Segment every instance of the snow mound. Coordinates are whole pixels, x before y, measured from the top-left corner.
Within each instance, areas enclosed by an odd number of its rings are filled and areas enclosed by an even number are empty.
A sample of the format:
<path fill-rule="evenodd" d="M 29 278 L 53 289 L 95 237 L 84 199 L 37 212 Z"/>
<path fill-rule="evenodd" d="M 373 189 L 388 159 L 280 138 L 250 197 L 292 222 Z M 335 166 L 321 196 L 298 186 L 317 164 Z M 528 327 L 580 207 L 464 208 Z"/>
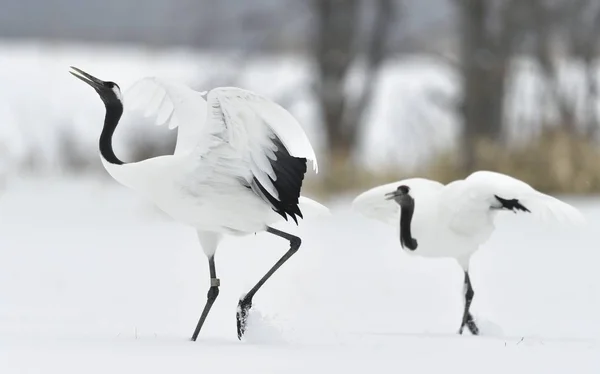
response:
<path fill-rule="evenodd" d="M 252 308 L 249 312 L 246 331 L 244 335 L 243 340 L 248 343 L 261 344 L 273 344 L 275 343 L 280 344 L 286 342 L 284 338 L 282 330 L 276 325 L 274 319 L 254 308 Z"/>

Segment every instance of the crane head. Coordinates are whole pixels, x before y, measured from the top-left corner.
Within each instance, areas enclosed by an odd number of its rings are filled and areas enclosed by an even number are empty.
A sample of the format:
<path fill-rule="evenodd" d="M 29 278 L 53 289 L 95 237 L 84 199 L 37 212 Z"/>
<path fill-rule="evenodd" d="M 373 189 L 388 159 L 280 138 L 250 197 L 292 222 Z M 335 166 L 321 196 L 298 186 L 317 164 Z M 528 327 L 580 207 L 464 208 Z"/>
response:
<path fill-rule="evenodd" d="M 391 192 L 385 194 L 385 199 L 388 200 L 396 200 L 401 206 L 403 201 L 412 199 L 409 194 L 411 188 L 405 185 L 400 185 L 397 189 Z"/>
<path fill-rule="evenodd" d="M 103 81 L 75 67 L 71 66 L 70 69 L 70 73 L 79 79 L 90 85 L 91 87 L 95 89 L 103 101 L 107 106 L 112 105 L 122 105 L 123 101 L 119 85 L 115 83 L 110 81 Z"/>

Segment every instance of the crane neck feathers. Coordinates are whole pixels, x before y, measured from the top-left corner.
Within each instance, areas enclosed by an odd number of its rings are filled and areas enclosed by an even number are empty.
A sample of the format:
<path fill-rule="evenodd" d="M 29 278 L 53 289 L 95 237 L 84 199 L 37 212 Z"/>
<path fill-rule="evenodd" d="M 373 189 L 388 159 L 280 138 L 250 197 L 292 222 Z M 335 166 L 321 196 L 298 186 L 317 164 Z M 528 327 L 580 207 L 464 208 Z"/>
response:
<path fill-rule="evenodd" d="M 401 211 L 400 222 L 400 236 L 401 246 L 409 249 L 414 251 L 418 245 L 416 239 L 412 237 L 411 229 L 411 225 L 415 207 L 414 199 L 407 195 L 404 195 L 402 199 L 402 203 L 399 203 Z"/>
<path fill-rule="evenodd" d="M 118 102 L 105 103 L 106 111 L 104 125 L 99 141 L 99 148 L 101 155 L 108 163 L 116 165 L 123 165 L 124 163 L 115 155 L 112 144 L 112 138 L 123 112 L 123 106 L 121 102 L 117 101 Z"/>

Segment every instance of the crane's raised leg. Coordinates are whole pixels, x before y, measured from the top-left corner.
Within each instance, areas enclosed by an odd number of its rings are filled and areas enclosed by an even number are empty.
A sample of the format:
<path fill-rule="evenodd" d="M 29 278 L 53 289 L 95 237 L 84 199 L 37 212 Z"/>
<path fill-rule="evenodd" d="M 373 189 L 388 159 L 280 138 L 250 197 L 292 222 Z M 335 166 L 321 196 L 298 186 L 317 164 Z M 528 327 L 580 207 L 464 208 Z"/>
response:
<path fill-rule="evenodd" d="M 204 308 L 196 328 L 192 336 L 191 340 L 196 341 L 198 335 L 204 323 L 207 316 L 219 293 L 220 280 L 216 276 L 215 259 L 214 261 L 214 255 L 209 258 L 209 266 L 211 285 L 207 294 L 207 301 Z"/>
<path fill-rule="evenodd" d="M 463 317 L 461 326 L 459 330 L 459 334 L 463 334 L 465 324 L 473 335 L 479 335 L 479 330 L 474 320 L 472 315 L 469 310 L 472 300 L 474 296 L 474 292 L 471 284 L 469 275 L 467 270 L 465 272 L 465 277 L 464 281 L 466 290 L 465 291 L 465 303 Z"/>
<path fill-rule="evenodd" d="M 238 340 L 242 337 L 245 332 L 248 313 L 252 305 L 252 298 L 265 282 L 298 250 L 301 244 L 301 240 L 300 238 L 282 231 L 267 226 L 267 232 L 285 239 L 290 242 L 290 248 L 277 262 L 258 282 L 251 290 L 239 300 L 236 316 L 237 320 L 237 326 Z"/>

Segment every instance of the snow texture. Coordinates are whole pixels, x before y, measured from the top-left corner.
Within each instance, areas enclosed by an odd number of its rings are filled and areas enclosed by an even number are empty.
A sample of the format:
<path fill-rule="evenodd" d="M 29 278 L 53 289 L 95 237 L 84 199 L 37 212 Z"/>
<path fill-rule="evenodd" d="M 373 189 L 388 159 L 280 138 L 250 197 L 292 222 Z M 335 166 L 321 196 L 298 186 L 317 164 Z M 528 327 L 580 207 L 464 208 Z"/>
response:
<path fill-rule="evenodd" d="M 343 197 L 329 203 L 333 214 L 304 221 L 299 227 L 284 222 L 277 227 L 302 236 L 302 248 L 255 296 L 245 340 L 237 341 L 235 315 L 238 300 L 287 249 L 287 242 L 266 233 L 224 240 L 216 255 L 217 274 L 221 280 L 221 292 L 196 343 L 189 340 L 205 301 L 209 280 L 207 262 L 193 230 L 171 221 L 113 181 L 53 179 L 33 180 L 13 179 L 0 197 L 0 373 L 241 373 L 326 373 L 335 372 L 358 373 L 599 373 L 600 367 L 600 278 L 597 234 L 600 221 L 600 199 L 563 199 L 581 209 L 591 223 L 587 228 L 548 230 L 527 217 L 509 214 L 500 217 L 493 238 L 473 257 L 471 271 L 475 294 L 472 310 L 482 329 L 482 336 L 456 335 L 462 311 L 462 271 L 455 262 L 445 259 L 425 259 L 403 253 L 392 228 L 350 212 L 350 199 Z"/>

